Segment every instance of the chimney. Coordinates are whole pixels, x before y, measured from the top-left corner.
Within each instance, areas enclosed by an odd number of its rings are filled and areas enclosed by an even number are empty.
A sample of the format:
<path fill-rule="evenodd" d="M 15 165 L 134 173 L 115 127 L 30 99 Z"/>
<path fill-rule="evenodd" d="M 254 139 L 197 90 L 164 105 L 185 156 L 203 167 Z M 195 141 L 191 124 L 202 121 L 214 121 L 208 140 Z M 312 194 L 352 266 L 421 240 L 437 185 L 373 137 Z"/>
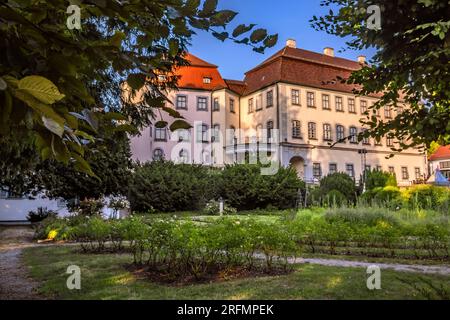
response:
<path fill-rule="evenodd" d="M 294 39 L 288 39 L 286 42 L 286 46 L 291 48 L 295 48 L 297 47 L 296 44 L 296 40 Z"/>
<path fill-rule="evenodd" d="M 324 50 L 324 55 L 331 56 L 329 57 L 333 57 L 335 56 L 334 52 L 334 48 L 328 47 L 327 46 Z"/>
<path fill-rule="evenodd" d="M 365 64 L 366 62 L 366 56 L 362 55 L 358 56 L 358 62 L 361 64 Z"/>

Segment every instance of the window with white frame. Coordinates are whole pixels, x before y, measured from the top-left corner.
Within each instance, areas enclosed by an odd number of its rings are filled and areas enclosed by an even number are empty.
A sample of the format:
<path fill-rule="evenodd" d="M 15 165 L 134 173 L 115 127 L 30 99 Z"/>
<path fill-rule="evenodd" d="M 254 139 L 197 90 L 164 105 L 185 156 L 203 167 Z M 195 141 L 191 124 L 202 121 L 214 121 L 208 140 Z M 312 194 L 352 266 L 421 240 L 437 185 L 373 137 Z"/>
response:
<path fill-rule="evenodd" d="M 166 136 L 167 131 L 165 127 L 163 128 L 161 128 L 155 127 L 155 141 L 166 141 L 167 139 L 167 134 Z"/>
<path fill-rule="evenodd" d="M 256 96 L 256 111 L 258 111 L 262 110 L 262 94 L 260 94 Z"/>
<path fill-rule="evenodd" d="M 197 125 L 197 142 L 203 142 L 205 143 L 209 141 L 208 136 L 208 125 L 204 124 L 199 124 L 201 125 Z"/>
<path fill-rule="evenodd" d="M 162 149 L 158 148 L 153 151 L 153 160 L 156 161 L 160 161 L 164 160 L 164 153 Z"/>
<path fill-rule="evenodd" d="M 361 100 L 360 103 L 361 110 L 361 114 L 365 115 L 367 112 L 368 111 L 367 102 L 366 100 Z"/>
<path fill-rule="evenodd" d="M 307 92 L 307 107 L 315 107 L 315 96 L 314 92 Z"/>
<path fill-rule="evenodd" d="M 272 141 L 272 138 L 273 132 L 272 132 L 274 128 L 274 124 L 273 121 L 268 121 L 266 125 L 267 133 L 267 138 L 269 143 L 273 142 Z"/>
<path fill-rule="evenodd" d="M 335 100 L 336 111 L 342 112 L 344 111 L 343 102 L 343 101 L 342 97 L 338 96 L 337 97 L 336 95 Z"/>
<path fill-rule="evenodd" d="M 292 89 L 291 92 L 291 99 L 292 105 L 296 105 L 299 106 L 300 104 L 300 91 L 296 89 Z"/>
<path fill-rule="evenodd" d="M 350 127 L 350 143 L 356 144 L 358 143 L 357 134 L 358 136 L 357 129 L 356 127 L 355 127 Z"/>
<path fill-rule="evenodd" d="M 266 107 L 268 108 L 273 106 L 273 90 L 271 90 L 266 93 Z"/>
<path fill-rule="evenodd" d="M 393 147 L 394 145 L 394 138 L 390 135 L 389 134 L 386 138 L 386 145 L 389 147 Z"/>
<path fill-rule="evenodd" d="M 391 107 L 387 106 L 385 106 L 384 109 L 384 114 L 386 119 L 390 119 L 392 118 Z"/>
<path fill-rule="evenodd" d="M 389 166 L 388 168 L 388 172 L 391 174 L 395 174 L 395 167 L 393 166 Z"/>
<path fill-rule="evenodd" d="M 208 77 L 204 77 L 203 79 L 203 83 L 208 84 L 210 84 L 212 80 L 212 78 Z"/>
<path fill-rule="evenodd" d="M 329 174 L 332 174 L 337 173 L 337 164 L 335 163 L 330 163 L 329 166 Z"/>
<path fill-rule="evenodd" d="M 177 130 L 178 136 L 178 141 L 181 142 L 186 142 L 190 141 L 190 131 L 186 129 L 179 129 Z"/>
<path fill-rule="evenodd" d="M 248 101 L 248 113 L 253 113 L 254 109 L 253 111 L 253 98 L 250 98 Z"/>
<path fill-rule="evenodd" d="M 214 124 L 213 127 L 213 134 L 212 138 L 213 142 L 219 142 L 220 140 L 220 125 L 218 124 Z"/>
<path fill-rule="evenodd" d="M 213 103 L 213 111 L 220 111 L 220 109 L 219 98 L 215 97 L 217 98 L 214 98 Z"/>
<path fill-rule="evenodd" d="M 420 167 L 415 167 L 415 179 L 418 180 L 422 178 L 421 171 Z"/>
<path fill-rule="evenodd" d="M 337 125 L 336 128 L 336 139 L 339 141 L 344 139 L 345 137 L 345 131 L 344 126 L 340 125 Z M 340 142 L 344 142 L 346 141 L 342 141 Z"/>
<path fill-rule="evenodd" d="M 231 113 L 235 113 L 235 100 L 232 98 L 230 98 L 229 103 L 230 107 L 230 111 Z"/>
<path fill-rule="evenodd" d="M 313 122 L 309 122 L 308 125 L 308 139 L 313 140 L 317 139 L 317 132 L 316 123 Z"/>
<path fill-rule="evenodd" d="M 321 163 L 313 163 L 313 177 L 317 179 L 319 179 L 323 176 L 322 175 Z"/>
<path fill-rule="evenodd" d="M 207 111 L 208 109 L 208 98 L 206 97 L 197 97 L 197 110 L 200 111 Z"/>
<path fill-rule="evenodd" d="M 402 177 L 403 180 L 408 180 L 409 178 L 409 176 L 408 167 L 401 167 Z"/>
<path fill-rule="evenodd" d="M 346 164 L 346 171 L 347 175 L 348 175 L 353 178 L 355 177 L 354 165 L 352 164 Z"/>
<path fill-rule="evenodd" d="M 351 98 L 349 98 L 348 101 L 348 108 L 350 113 L 356 113 L 355 99 Z"/>
<path fill-rule="evenodd" d="M 324 141 L 332 141 L 332 129 L 331 125 L 326 123 L 326 124 L 323 125 L 323 135 Z"/>
<path fill-rule="evenodd" d="M 256 133 L 257 141 L 260 142 L 262 141 L 263 131 L 263 126 L 262 124 L 258 124 L 256 127 Z"/>
<path fill-rule="evenodd" d="M 330 106 L 330 96 L 326 94 L 323 94 L 322 97 L 322 108 L 326 110 L 330 110 L 331 109 Z"/>
<path fill-rule="evenodd" d="M 301 125 L 300 121 L 296 120 L 293 120 L 292 123 L 292 138 L 299 139 L 301 139 Z"/>
<path fill-rule="evenodd" d="M 177 95 L 176 100 L 176 108 L 178 109 L 182 109 L 187 110 L 187 96 L 185 95 Z"/>

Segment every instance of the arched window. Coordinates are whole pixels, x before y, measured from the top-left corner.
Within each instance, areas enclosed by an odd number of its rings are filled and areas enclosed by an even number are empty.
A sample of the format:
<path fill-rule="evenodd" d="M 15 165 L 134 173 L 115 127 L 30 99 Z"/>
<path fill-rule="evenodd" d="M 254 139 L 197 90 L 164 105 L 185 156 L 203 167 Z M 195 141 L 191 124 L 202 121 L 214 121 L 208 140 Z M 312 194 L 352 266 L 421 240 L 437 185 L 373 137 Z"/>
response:
<path fill-rule="evenodd" d="M 181 151 L 180 149 L 179 155 L 179 159 L 180 163 L 189 163 L 189 152 L 187 150 L 183 149 Z"/>
<path fill-rule="evenodd" d="M 153 151 L 153 160 L 156 161 L 160 161 L 164 160 L 164 153 L 162 149 L 158 148 Z"/>

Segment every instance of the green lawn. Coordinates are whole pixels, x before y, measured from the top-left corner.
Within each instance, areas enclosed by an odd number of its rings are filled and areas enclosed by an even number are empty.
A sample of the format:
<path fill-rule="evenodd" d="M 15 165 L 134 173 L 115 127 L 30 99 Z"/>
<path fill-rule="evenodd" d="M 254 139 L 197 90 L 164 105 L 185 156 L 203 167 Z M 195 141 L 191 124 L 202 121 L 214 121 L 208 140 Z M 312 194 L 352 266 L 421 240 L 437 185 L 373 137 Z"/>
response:
<path fill-rule="evenodd" d="M 125 270 L 124 265 L 131 263 L 131 256 L 124 254 L 114 254 L 86 255 L 78 253 L 77 247 L 55 247 L 28 248 L 24 250 L 24 263 L 30 267 L 32 277 L 41 282 L 40 292 L 45 295 L 61 299 L 424 299 L 422 295 L 400 280 L 406 280 L 410 283 L 419 283 L 420 277 L 430 280 L 437 285 L 443 285 L 450 289 L 450 277 L 434 275 L 421 275 L 410 273 L 403 273 L 392 271 L 382 271 L 382 289 L 377 291 L 371 291 L 366 288 L 366 270 L 361 268 L 351 268 L 329 267 L 313 265 L 299 265 L 291 275 L 243 279 L 219 283 L 193 285 L 182 287 L 165 286 L 152 283 L 144 279 L 138 279 L 132 274 Z M 82 271 L 81 290 L 67 290 L 66 285 L 67 274 L 66 270 L 69 265 L 79 265 Z"/>

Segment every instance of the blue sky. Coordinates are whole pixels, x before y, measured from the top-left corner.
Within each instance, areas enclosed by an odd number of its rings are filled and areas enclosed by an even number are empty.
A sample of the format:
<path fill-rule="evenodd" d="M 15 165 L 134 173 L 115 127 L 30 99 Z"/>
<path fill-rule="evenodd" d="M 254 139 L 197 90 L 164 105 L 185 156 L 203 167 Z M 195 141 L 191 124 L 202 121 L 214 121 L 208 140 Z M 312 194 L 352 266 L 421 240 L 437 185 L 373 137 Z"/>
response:
<path fill-rule="evenodd" d="M 282 48 L 288 38 L 296 39 L 298 48 L 320 52 L 327 46 L 334 47 L 336 56 L 356 60 L 358 55 L 365 54 L 369 59 L 374 51 L 366 51 L 358 52 L 350 50 L 339 52 L 337 51 L 346 47 L 344 39 L 314 30 L 310 25 L 309 20 L 314 16 L 327 12 L 330 8 L 320 7 L 320 0 L 219 0 L 219 8 L 233 10 L 239 12 L 231 26 L 230 31 L 239 24 L 243 23 L 247 24 L 254 23 L 259 27 L 267 29 L 270 34 L 279 33 L 279 40 L 276 46 L 268 50 L 263 54 L 255 53 L 250 47 L 230 41 L 221 42 L 208 33 L 200 31 L 194 37 L 189 51 L 195 55 L 211 63 L 218 65 L 223 78 L 242 80 L 244 76 L 244 72 L 249 70 Z"/>

